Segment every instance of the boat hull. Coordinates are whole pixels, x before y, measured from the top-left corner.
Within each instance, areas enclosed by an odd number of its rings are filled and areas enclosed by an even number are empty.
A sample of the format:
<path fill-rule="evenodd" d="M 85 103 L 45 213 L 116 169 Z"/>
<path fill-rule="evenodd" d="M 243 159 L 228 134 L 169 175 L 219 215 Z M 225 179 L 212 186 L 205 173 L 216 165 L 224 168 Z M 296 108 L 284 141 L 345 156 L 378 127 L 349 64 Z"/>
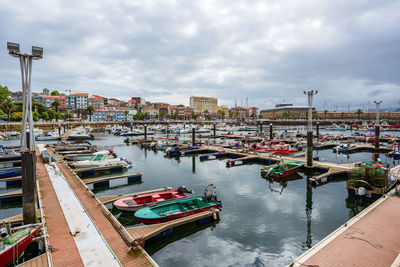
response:
<path fill-rule="evenodd" d="M 163 217 L 159 218 L 152 219 L 148 218 L 138 218 L 142 223 L 147 224 L 151 224 L 167 222 L 173 220 L 180 218 L 186 217 L 191 215 L 207 211 L 213 208 L 218 209 L 219 209 L 221 205 L 219 204 L 215 204 L 217 205 L 214 205 L 203 208 L 177 214 Z"/>
<path fill-rule="evenodd" d="M 171 190 L 169 191 L 157 192 L 143 195 L 131 196 L 117 200 L 113 204 L 113 206 L 122 211 L 130 211 L 128 212 L 136 211 L 142 208 L 150 206 L 168 201 L 185 198 L 188 196 L 183 194 L 178 194 L 177 190 Z"/>
<path fill-rule="evenodd" d="M 0 267 L 2 267 L 6 265 L 12 261 L 14 259 L 20 256 L 28 246 L 31 242 L 34 237 L 36 236 L 40 229 L 40 227 L 38 227 L 38 228 L 21 240 L 16 244 L 15 244 L 0 254 Z"/>

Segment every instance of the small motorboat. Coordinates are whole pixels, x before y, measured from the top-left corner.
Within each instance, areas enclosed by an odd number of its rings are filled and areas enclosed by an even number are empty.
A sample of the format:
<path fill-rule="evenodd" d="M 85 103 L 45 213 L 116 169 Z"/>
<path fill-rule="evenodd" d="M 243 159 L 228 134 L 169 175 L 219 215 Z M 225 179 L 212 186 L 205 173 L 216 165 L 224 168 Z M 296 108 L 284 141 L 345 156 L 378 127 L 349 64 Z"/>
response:
<path fill-rule="evenodd" d="M 34 136 L 36 137 L 34 138 L 38 141 L 44 141 L 59 140 L 61 139 L 58 133 L 54 132 L 50 132 L 45 135 Z"/>
<path fill-rule="evenodd" d="M 297 149 L 292 147 L 288 144 L 281 142 L 281 143 L 275 146 L 270 150 L 274 152 L 274 154 L 281 155 L 291 156 L 295 157 L 297 156 L 301 156 L 305 155 L 305 153 L 300 146 L 299 149 Z"/>
<path fill-rule="evenodd" d="M 28 225 L 12 228 L 8 231 L 5 227 L 0 229 L 0 266 L 4 266 L 6 265 L 22 254 L 31 242 L 32 240 L 37 234 L 41 228 L 41 224 L 32 224 Z"/>
<path fill-rule="evenodd" d="M 280 164 L 261 169 L 261 175 L 264 177 L 271 177 L 277 179 L 285 178 L 286 177 L 295 174 L 299 168 L 303 166 L 305 164 L 298 162 L 281 162 Z"/>
<path fill-rule="evenodd" d="M 134 215 L 143 223 L 148 224 L 160 223 L 169 221 L 180 218 L 207 211 L 213 208 L 218 209 L 222 206 L 222 201 L 218 201 L 215 192 L 215 187 L 211 184 L 206 190 L 204 196 L 190 197 L 178 199 L 157 204 L 153 206 L 146 207 L 136 211 Z M 211 185 L 213 192 L 209 193 L 209 188 Z"/>
<path fill-rule="evenodd" d="M 100 167 L 114 165 L 122 165 L 124 169 L 125 168 L 129 168 L 132 167 L 132 162 L 131 162 L 124 158 L 120 158 L 110 159 L 105 156 L 106 155 L 100 154 L 98 155 L 93 155 L 89 160 L 77 161 L 74 162 L 69 165 L 73 166 L 75 168 L 81 168 Z"/>
<path fill-rule="evenodd" d="M 145 194 L 134 195 L 117 200 L 113 204 L 116 208 L 122 211 L 136 211 L 140 209 L 145 207 L 154 205 L 158 203 L 169 201 L 177 199 L 185 198 L 188 196 L 184 193 L 193 193 L 193 191 L 187 190 L 185 186 L 179 186 L 176 191 L 170 188 L 166 191 L 157 192 Z"/>
<path fill-rule="evenodd" d="M 88 160 L 94 156 L 95 155 L 103 155 L 107 158 L 112 157 L 116 158 L 116 155 L 113 149 L 107 149 L 109 150 L 104 150 L 92 153 L 82 154 L 76 153 L 78 154 L 67 154 L 65 157 L 65 159 L 75 161 Z"/>

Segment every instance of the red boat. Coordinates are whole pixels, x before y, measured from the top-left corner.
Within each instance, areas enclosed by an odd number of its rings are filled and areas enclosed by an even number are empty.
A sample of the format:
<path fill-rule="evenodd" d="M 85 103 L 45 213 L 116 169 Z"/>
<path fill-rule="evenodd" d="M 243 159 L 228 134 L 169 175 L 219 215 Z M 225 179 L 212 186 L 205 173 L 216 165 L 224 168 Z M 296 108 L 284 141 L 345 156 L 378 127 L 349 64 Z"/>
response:
<path fill-rule="evenodd" d="M 41 228 L 41 224 L 31 224 L 23 226 L 12 228 L 10 234 L 7 234 L 6 228 L 0 229 L 1 233 L 0 250 L 0 267 L 2 267 L 6 265 L 22 254 L 31 242 L 32 240 L 37 234 Z"/>
<path fill-rule="evenodd" d="M 134 195 L 116 200 L 113 204 L 116 208 L 122 211 L 136 211 L 144 207 L 154 205 L 160 203 L 177 199 L 185 198 L 188 196 L 184 193 L 194 193 L 191 191 L 187 190 L 185 186 L 181 186 L 176 190 L 172 190 L 156 192 L 145 194 Z"/>
<path fill-rule="evenodd" d="M 282 155 L 295 156 L 299 156 L 305 154 L 305 152 L 304 151 L 293 148 L 288 144 L 282 142 L 278 145 L 274 146 L 272 150 L 274 153 L 275 154 Z"/>

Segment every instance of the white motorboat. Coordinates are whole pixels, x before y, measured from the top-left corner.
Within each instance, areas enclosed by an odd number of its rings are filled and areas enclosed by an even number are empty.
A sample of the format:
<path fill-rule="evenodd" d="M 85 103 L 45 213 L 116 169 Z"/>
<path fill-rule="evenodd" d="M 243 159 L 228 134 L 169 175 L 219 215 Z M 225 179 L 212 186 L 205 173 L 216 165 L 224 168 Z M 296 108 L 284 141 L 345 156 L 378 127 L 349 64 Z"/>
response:
<path fill-rule="evenodd" d="M 90 160 L 93 156 L 98 155 L 103 155 L 107 158 L 116 158 L 116 154 L 115 153 L 112 149 L 107 149 L 109 150 L 104 150 L 92 153 L 84 154 L 69 154 L 65 156 L 65 159 L 69 160 L 76 161 Z"/>
<path fill-rule="evenodd" d="M 132 163 L 124 158 L 118 158 L 112 159 L 108 158 L 104 155 L 93 155 L 89 160 L 77 161 L 74 162 L 69 165 L 73 166 L 75 168 L 82 168 L 99 167 L 103 167 L 113 165 L 122 165 L 124 169 L 125 168 L 129 168 L 132 167 Z"/>

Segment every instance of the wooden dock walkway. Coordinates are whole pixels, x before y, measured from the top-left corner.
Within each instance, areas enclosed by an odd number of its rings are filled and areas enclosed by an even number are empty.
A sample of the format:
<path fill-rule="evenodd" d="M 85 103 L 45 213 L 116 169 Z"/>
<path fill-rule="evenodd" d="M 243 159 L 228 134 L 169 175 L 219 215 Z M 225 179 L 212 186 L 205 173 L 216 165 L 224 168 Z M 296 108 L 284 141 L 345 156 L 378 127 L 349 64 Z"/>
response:
<path fill-rule="evenodd" d="M 145 241 L 168 229 L 172 228 L 188 223 L 200 220 L 205 218 L 212 217 L 213 221 L 219 218 L 219 209 L 211 209 L 207 211 L 192 215 L 174 220 L 168 222 L 148 225 L 129 228 L 127 228 L 128 232 L 134 237 L 136 242 L 144 245 Z"/>
<path fill-rule="evenodd" d="M 60 170 L 82 204 L 90 217 L 96 225 L 105 240 L 123 266 L 158 266 L 153 260 L 140 246 L 133 248 L 134 240 L 125 229 L 111 213 L 94 195 L 85 184 L 73 171 L 67 164 L 62 161 L 58 155 L 50 147 L 50 152 L 54 154 L 57 159 L 57 165 Z M 40 186 L 46 187 L 41 191 L 45 210 L 47 209 L 46 214 L 50 243 L 55 250 L 52 254 L 54 265 L 71 266 L 83 266 L 82 262 L 75 245 L 68 245 L 65 249 L 63 239 L 70 241 L 72 237 L 69 231 L 68 225 L 63 225 L 63 221 L 59 222 L 60 218 L 64 218 L 62 214 L 58 215 L 54 214 L 54 210 L 59 204 L 57 200 L 46 199 L 49 195 L 52 188 L 51 182 L 41 181 Z M 63 242 L 57 243 L 59 241 Z"/>
<path fill-rule="evenodd" d="M 326 237 L 296 259 L 290 266 L 400 266 L 398 265 L 391 265 L 399 258 L 400 238 L 398 228 L 400 224 L 400 213 L 398 212 L 400 204 L 400 197 L 385 195 L 365 209 L 346 223 Z"/>

